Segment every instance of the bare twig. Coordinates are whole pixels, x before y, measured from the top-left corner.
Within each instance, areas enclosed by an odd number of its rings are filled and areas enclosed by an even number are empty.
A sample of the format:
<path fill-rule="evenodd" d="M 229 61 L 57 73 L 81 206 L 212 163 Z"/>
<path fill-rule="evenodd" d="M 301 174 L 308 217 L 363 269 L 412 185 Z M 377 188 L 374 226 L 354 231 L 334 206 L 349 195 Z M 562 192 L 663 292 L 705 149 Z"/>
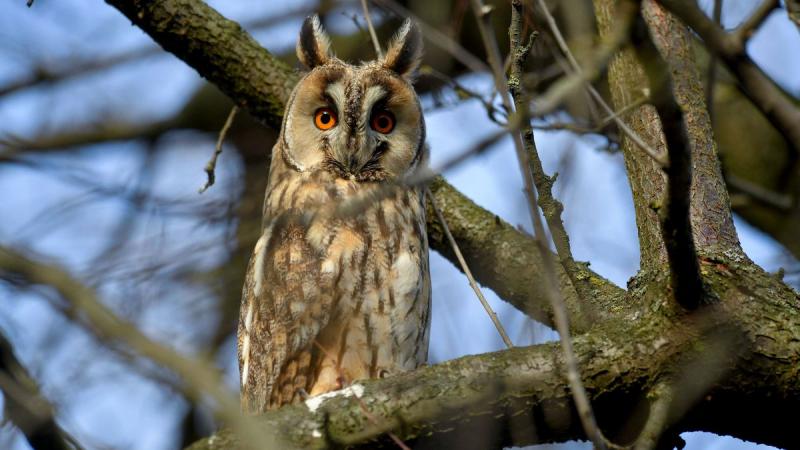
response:
<path fill-rule="evenodd" d="M 52 66 L 41 65 L 33 69 L 29 75 L 0 86 L 0 98 L 15 92 L 44 84 L 53 84 L 132 62 L 145 58 L 159 55 L 163 55 L 163 49 L 155 44 L 142 47 L 116 54 L 103 59 L 97 59 L 86 61 L 76 61 L 72 59 L 58 62 Z M 279 14 L 242 22 L 243 26 L 248 29 L 264 29 L 280 23 L 289 18 L 306 15 L 314 9 L 306 4 Z"/>
<path fill-rule="evenodd" d="M 733 33 L 736 39 L 743 43 L 750 39 L 752 36 L 769 16 L 773 10 L 779 7 L 779 3 L 778 0 L 764 0 L 754 11 Z M 717 19 L 715 22 L 719 28 L 720 23 Z"/>
<path fill-rule="evenodd" d="M 229 114 L 219 134 L 216 144 L 214 153 L 206 165 L 204 170 L 207 174 L 207 181 L 204 186 L 199 189 L 199 194 L 204 192 L 215 183 L 215 170 L 218 157 L 222 152 L 222 146 L 225 138 L 233 122 L 238 111 L 238 106 L 234 105 L 231 109 Z"/>
<path fill-rule="evenodd" d="M 451 233 L 448 225 L 433 195 L 427 188 L 426 193 L 447 238 L 470 285 L 487 314 L 490 318 L 505 344 L 508 348 L 512 348 L 513 344 L 507 333 L 496 314 L 489 304 L 473 276 L 463 256 L 457 243 Z"/>
<path fill-rule="evenodd" d="M 552 189 L 555 182 L 555 176 L 548 176 L 545 172 L 538 154 L 531 125 L 528 120 L 522 127 L 524 143 L 536 189 L 539 195 L 538 202 L 547 222 L 561 264 L 567 274 L 581 301 L 586 302 L 590 293 L 588 281 L 579 276 L 580 271 L 572 255 L 569 240 L 561 216 L 563 205 L 552 195 Z M 532 41 L 523 46 L 521 42 L 521 20 L 523 7 L 521 1 L 512 1 L 511 9 L 512 13 L 511 23 L 509 28 L 510 46 L 510 76 L 508 84 L 510 93 L 513 98 L 516 111 L 523 111 L 527 109 L 528 102 L 520 81 L 522 74 L 522 67 L 530 51 Z"/>
<path fill-rule="evenodd" d="M 376 55 L 379 59 L 383 59 L 383 54 L 377 35 L 373 26 L 367 4 L 367 0 L 361 0 L 361 4 L 363 13 L 375 51 Z"/>
<path fill-rule="evenodd" d="M 448 35 L 429 25 L 420 18 L 394 0 L 373 0 L 376 4 L 400 17 L 409 17 L 414 20 L 430 43 L 446 51 L 456 59 L 474 72 L 485 72 L 490 70 L 485 63 L 475 56 L 456 41 Z"/>
<path fill-rule="evenodd" d="M 500 119 L 507 119 L 507 114 L 499 108 L 493 103 L 491 98 L 488 99 L 479 93 L 465 86 L 457 80 L 431 67 L 423 67 L 425 73 L 440 80 L 451 87 L 460 100 L 469 99 L 474 99 L 480 102 L 486 111 L 488 118 L 493 122 L 502 126 L 506 125 Z"/>
<path fill-rule="evenodd" d="M 614 122 L 622 131 L 626 135 L 651 158 L 662 167 L 666 167 L 668 163 L 665 156 L 648 144 L 633 130 L 622 120 L 615 117 Z M 562 51 L 567 57 L 573 70 L 580 74 L 582 69 L 574 57 L 558 27 L 552 15 L 546 7 L 543 0 L 537 0 L 542 10 L 549 27 Z M 591 95 L 603 109 L 606 113 L 613 116 L 614 112 L 612 108 L 606 103 L 602 96 L 591 84 L 587 84 L 587 89 Z"/>
<path fill-rule="evenodd" d="M 770 190 L 758 184 L 729 173 L 725 175 L 725 180 L 729 187 L 742 193 L 761 203 L 783 211 L 791 211 L 794 201 L 791 196 Z"/>
<path fill-rule="evenodd" d="M 538 203 L 529 161 L 523 142 L 522 134 L 516 130 L 512 135 L 519 166 L 523 176 L 525 191 L 528 202 L 528 209 L 534 226 L 537 247 L 544 264 L 548 286 L 546 292 L 550 301 L 567 369 L 567 377 L 583 428 L 589 438 L 597 448 L 602 450 L 606 448 L 606 442 L 596 422 L 589 399 L 581 380 L 569 330 L 569 322 L 563 297 L 560 291 L 553 261 L 547 242 L 543 224 L 539 214 Z M 489 21 L 489 14 L 491 10 L 484 6 L 481 0 L 471 0 L 472 7 L 489 60 L 496 88 L 507 111 L 513 111 L 513 103 L 506 78 L 503 69 L 503 65 L 498 46 Z M 527 110 L 516 113 L 517 117 L 527 117 Z"/>
<path fill-rule="evenodd" d="M 542 124 L 532 123 L 531 128 L 535 130 L 545 130 L 549 131 L 556 130 L 565 130 L 580 134 L 596 134 L 603 133 L 603 129 L 616 118 L 620 118 L 630 111 L 641 106 L 647 102 L 647 97 L 640 97 L 612 114 L 608 115 L 600 120 L 596 125 L 591 127 L 569 122 L 553 122 Z M 606 138 L 613 142 L 613 137 L 606 134 Z"/>
<path fill-rule="evenodd" d="M 591 83 L 599 77 L 611 58 L 624 44 L 628 42 L 629 32 L 636 10 L 630 2 L 622 2 L 622 14 L 619 14 L 619 23 L 614 32 L 605 37 L 601 43 L 591 52 L 593 56 L 590 62 L 577 70 L 573 68 L 573 73 L 561 79 L 555 83 L 536 101 L 536 115 L 540 116 L 549 114 L 562 104 L 564 100 L 578 89 L 587 90 Z"/>

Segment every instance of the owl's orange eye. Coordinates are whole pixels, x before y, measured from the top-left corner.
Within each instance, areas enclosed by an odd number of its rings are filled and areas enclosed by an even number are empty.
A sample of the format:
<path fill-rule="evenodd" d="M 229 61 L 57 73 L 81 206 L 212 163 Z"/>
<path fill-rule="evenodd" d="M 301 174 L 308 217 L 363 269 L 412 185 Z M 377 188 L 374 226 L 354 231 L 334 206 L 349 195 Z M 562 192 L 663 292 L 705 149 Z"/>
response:
<path fill-rule="evenodd" d="M 374 113 L 371 119 L 371 125 L 372 129 L 378 132 L 383 134 L 387 134 L 391 132 L 395 125 L 395 119 L 394 115 L 390 112 L 385 110 Z"/>
<path fill-rule="evenodd" d="M 317 128 L 324 130 L 328 130 L 334 127 L 337 123 L 337 116 L 335 112 L 330 108 L 325 107 L 317 110 L 314 115 L 314 122 Z"/>

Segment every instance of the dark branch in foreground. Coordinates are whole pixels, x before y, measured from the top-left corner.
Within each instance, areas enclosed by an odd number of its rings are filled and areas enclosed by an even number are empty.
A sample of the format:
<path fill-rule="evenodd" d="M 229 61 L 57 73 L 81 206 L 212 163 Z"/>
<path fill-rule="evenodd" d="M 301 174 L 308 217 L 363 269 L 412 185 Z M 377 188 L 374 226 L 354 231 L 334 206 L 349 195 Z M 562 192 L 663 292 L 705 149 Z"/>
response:
<path fill-rule="evenodd" d="M 703 287 L 697 253 L 695 249 L 690 212 L 690 202 L 692 179 L 692 160 L 691 147 L 684 123 L 684 114 L 673 96 L 673 86 L 669 68 L 659 53 L 650 36 L 639 36 L 634 45 L 640 60 L 643 61 L 652 91 L 650 98 L 660 117 L 669 157 L 669 165 L 665 169 L 668 181 L 664 204 L 660 205 L 660 214 L 662 221 L 662 234 L 667 251 L 672 290 L 676 301 L 687 310 L 697 309 L 703 298 Z"/>
<path fill-rule="evenodd" d="M 12 344 L 0 331 L 0 389 L 3 393 L 4 405 L 3 416 L 17 427 L 25 437 L 31 447 L 35 450 L 79 450 L 80 448 L 70 436 L 59 427 L 55 420 L 54 409 L 40 392 L 38 387 L 14 353 Z"/>

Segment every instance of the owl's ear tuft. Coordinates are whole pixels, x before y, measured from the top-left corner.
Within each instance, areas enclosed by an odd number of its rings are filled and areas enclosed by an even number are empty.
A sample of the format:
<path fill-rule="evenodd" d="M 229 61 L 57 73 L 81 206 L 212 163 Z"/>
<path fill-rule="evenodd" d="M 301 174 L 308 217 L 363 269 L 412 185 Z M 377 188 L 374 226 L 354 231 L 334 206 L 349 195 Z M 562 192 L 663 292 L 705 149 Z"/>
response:
<path fill-rule="evenodd" d="M 422 35 L 417 25 L 407 18 L 392 40 L 387 51 L 383 64 L 385 68 L 392 70 L 411 83 L 415 79 L 416 73 L 421 61 L 423 46 Z"/>
<path fill-rule="evenodd" d="M 296 51 L 298 58 L 303 65 L 310 69 L 328 62 L 331 57 L 330 50 L 330 40 L 327 34 L 324 30 L 317 15 L 313 15 L 306 18 L 302 25 L 298 41 L 296 47 Z"/>

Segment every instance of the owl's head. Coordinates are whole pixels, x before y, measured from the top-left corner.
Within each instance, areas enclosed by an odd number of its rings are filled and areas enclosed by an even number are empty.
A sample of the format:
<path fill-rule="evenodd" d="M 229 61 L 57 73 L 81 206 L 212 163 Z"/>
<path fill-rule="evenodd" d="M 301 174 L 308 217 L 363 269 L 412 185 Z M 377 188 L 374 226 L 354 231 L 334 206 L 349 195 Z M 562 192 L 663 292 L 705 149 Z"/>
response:
<path fill-rule="evenodd" d="M 282 129 L 283 155 L 286 162 L 297 171 L 327 171 L 336 177 L 357 181 L 378 181 L 401 177 L 418 166 L 423 157 L 425 134 L 424 120 L 418 98 L 411 84 L 419 64 L 422 50 L 422 37 L 417 27 L 407 20 L 392 39 L 385 56 L 381 59 L 355 65 L 345 63 L 331 53 L 330 42 L 317 17 L 313 16 L 306 19 L 302 26 L 297 46 L 298 59 L 310 70 L 297 85 L 288 103 Z"/>

